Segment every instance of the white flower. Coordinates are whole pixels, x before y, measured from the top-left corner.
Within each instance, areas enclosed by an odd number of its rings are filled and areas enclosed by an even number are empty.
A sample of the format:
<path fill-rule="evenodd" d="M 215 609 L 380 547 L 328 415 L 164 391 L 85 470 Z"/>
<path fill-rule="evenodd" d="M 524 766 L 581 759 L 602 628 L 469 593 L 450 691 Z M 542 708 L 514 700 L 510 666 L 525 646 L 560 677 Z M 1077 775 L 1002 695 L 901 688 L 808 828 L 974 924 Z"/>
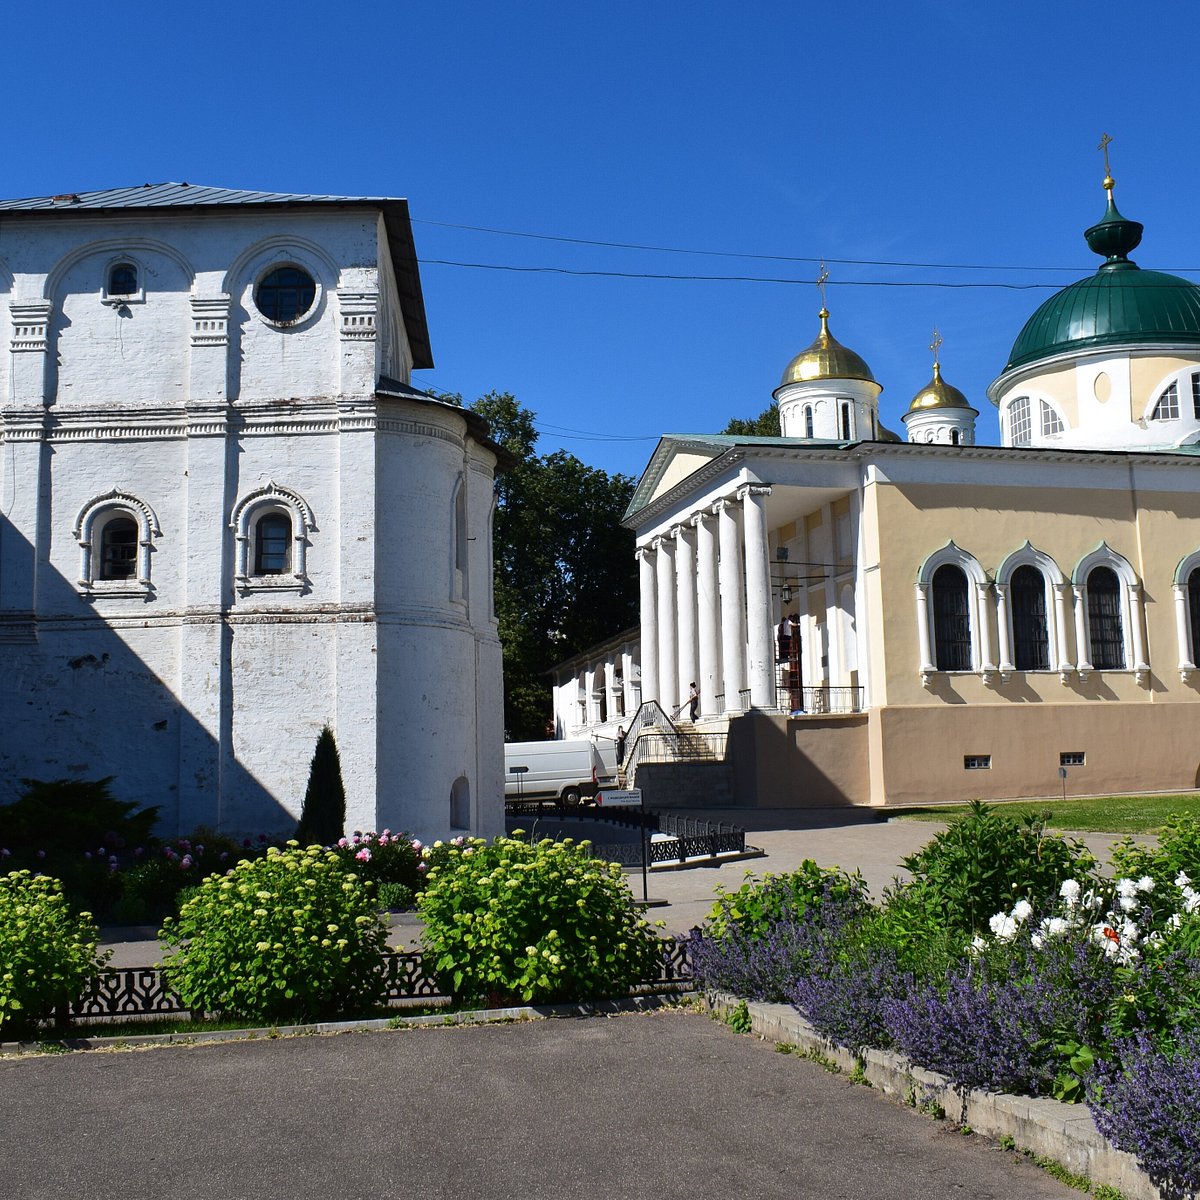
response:
<path fill-rule="evenodd" d="M 1011 940 L 1015 935 L 1017 928 L 1017 923 L 1010 914 L 997 913 L 989 921 L 989 927 L 996 938 L 1001 941 Z"/>
<path fill-rule="evenodd" d="M 1149 893 L 1153 891 L 1155 884 L 1152 877 L 1145 875 L 1138 879 L 1136 885 L 1138 892 Z"/>
<path fill-rule="evenodd" d="M 1176 886 L 1182 889 L 1188 888 L 1191 882 L 1191 881 L 1187 874 L 1181 870 L 1174 881 Z"/>
<path fill-rule="evenodd" d="M 1027 900 L 1021 899 L 1014 907 L 1011 915 L 1013 920 L 1018 924 L 1022 924 L 1029 919 L 1033 911 L 1032 906 Z"/>
<path fill-rule="evenodd" d="M 1200 893 L 1190 888 L 1183 889 L 1184 911 L 1190 914 L 1200 911 Z"/>
<path fill-rule="evenodd" d="M 980 936 L 976 934 L 967 950 L 977 953 L 983 951 L 988 943 Z"/>
<path fill-rule="evenodd" d="M 1032 935 L 1031 941 L 1034 949 L 1041 949 L 1045 943 L 1045 939 L 1042 934 L 1036 933 Z"/>
<path fill-rule="evenodd" d="M 1131 897 L 1135 895 L 1138 886 L 1134 880 L 1127 878 L 1123 878 L 1117 881 L 1116 890 L 1117 895 L 1121 897 Z"/>
<path fill-rule="evenodd" d="M 1079 902 L 1081 894 L 1081 886 L 1078 881 L 1071 879 L 1067 879 L 1061 884 L 1059 894 L 1069 908 L 1075 908 Z"/>
<path fill-rule="evenodd" d="M 1052 917 L 1043 922 L 1043 930 L 1049 936 L 1055 937 L 1060 936 L 1068 930 L 1069 924 L 1064 918 L 1058 917 Z"/>
<path fill-rule="evenodd" d="M 1131 894 L 1121 894 L 1118 898 L 1118 903 L 1121 910 L 1125 913 L 1133 912 L 1138 906 L 1136 898 Z"/>

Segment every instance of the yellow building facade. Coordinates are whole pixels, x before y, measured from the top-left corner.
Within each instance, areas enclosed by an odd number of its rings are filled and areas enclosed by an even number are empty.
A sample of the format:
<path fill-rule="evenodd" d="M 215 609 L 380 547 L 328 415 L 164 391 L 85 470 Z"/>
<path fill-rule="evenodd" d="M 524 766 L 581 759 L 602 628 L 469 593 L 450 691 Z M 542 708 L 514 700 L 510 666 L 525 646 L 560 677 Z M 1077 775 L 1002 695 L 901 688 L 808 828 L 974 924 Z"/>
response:
<path fill-rule="evenodd" d="M 1104 260 L 1096 274 L 1056 293 L 1029 318 L 988 398 L 999 407 L 1001 446 L 975 445 L 975 408 L 935 369 L 905 415 L 907 443 L 879 425 L 878 385 L 863 357 L 836 342 L 823 307 L 817 339 L 789 363 L 777 391 L 782 437 L 669 435 L 659 441 L 625 520 L 636 532 L 641 575 L 640 698 L 680 712 L 694 681 L 700 693 L 696 729 L 726 734 L 738 803 L 749 805 L 891 804 L 1192 789 L 1200 784 L 1200 287 L 1139 266 L 1129 258 L 1143 229 L 1118 213 L 1107 178 L 1108 209 L 1084 236 Z"/>

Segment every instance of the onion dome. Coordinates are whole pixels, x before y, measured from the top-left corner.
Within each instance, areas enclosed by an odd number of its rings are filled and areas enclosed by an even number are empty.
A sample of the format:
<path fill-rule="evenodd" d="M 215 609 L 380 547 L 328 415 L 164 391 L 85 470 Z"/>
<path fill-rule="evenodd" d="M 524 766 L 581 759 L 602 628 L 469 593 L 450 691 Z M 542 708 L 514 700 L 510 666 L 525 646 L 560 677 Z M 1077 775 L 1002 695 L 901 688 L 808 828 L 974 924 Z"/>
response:
<path fill-rule="evenodd" d="M 935 361 L 933 365 L 933 373 L 931 381 L 915 395 L 907 411 L 911 412 L 953 408 L 974 410 L 960 390 L 945 382 L 941 376 L 939 363 Z"/>
<path fill-rule="evenodd" d="M 1084 232 L 1089 248 L 1106 258 L 1094 275 L 1070 285 L 1045 301 L 1028 320 L 1014 343 L 1005 371 L 1071 353 L 1117 347 L 1200 347 L 1200 287 L 1178 276 L 1138 268 L 1127 256 L 1141 241 L 1143 226 L 1120 215 L 1112 197 L 1112 179 L 1107 176 L 1108 203 L 1104 218 Z"/>
<path fill-rule="evenodd" d="M 877 436 L 875 440 L 882 443 L 903 443 L 904 439 L 894 432 L 883 426 L 881 422 L 877 424 Z"/>
<path fill-rule="evenodd" d="M 818 336 L 810 346 L 792 359 L 783 373 L 780 388 L 790 384 L 822 380 L 858 380 L 877 383 L 866 362 L 856 353 L 838 342 L 828 330 L 828 310 L 823 307 L 819 313 L 821 327 Z"/>

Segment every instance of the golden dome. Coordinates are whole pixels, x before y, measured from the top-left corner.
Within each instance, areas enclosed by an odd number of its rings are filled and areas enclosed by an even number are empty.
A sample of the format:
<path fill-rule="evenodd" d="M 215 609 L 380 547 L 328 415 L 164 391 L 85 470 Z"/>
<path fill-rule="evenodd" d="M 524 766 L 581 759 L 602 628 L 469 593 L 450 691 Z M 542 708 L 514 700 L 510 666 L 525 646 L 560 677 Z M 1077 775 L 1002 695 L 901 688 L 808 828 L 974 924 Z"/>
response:
<path fill-rule="evenodd" d="M 902 443 L 903 439 L 894 432 L 888 429 L 879 422 L 876 441 L 886 443 Z"/>
<path fill-rule="evenodd" d="M 944 382 L 940 373 L 940 364 L 935 362 L 933 366 L 933 375 L 931 380 L 913 399 L 907 411 L 912 412 L 935 409 L 946 409 L 951 408 L 972 409 L 962 391 Z"/>
<path fill-rule="evenodd" d="M 860 356 L 837 341 L 828 330 L 828 311 L 823 307 L 820 311 L 821 329 L 815 341 L 789 363 L 783 374 L 780 388 L 793 383 L 819 380 L 860 380 L 876 383 L 869 367 Z"/>

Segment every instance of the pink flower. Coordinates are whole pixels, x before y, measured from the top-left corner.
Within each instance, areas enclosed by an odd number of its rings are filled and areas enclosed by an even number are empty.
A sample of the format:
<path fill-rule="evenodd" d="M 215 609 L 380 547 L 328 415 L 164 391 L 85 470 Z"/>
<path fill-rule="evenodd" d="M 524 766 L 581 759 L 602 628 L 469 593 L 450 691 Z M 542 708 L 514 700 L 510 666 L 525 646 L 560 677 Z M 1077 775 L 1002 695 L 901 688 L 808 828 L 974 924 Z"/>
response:
<path fill-rule="evenodd" d="M 419 852 L 422 848 L 422 842 L 418 839 L 414 838 L 411 842 L 412 849 Z"/>
<path fill-rule="evenodd" d="M 424 872 L 428 870 L 427 864 L 423 862 L 417 863 L 417 870 L 420 872 Z"/>
<path fill-rule="evenodd" d="M 382 832 L 381 837 L 384 838 L 390 838 L 391 834 L 390 829 L 385 828 Z"/>
<path fill-rule="evenodd" d="M 193 860 L 190 854 L 185 854 L 183 858 L 180 861 L 180 868 L 183 870 L 187 870 L 191 868 L 193 864 Z"/>
<path fill-rule="evenodd" d="M 355 856 L 355 859 L 362 862 L 369 862 L 371 858 L 371 851 L 365 846 L 357 852 Z"/>

